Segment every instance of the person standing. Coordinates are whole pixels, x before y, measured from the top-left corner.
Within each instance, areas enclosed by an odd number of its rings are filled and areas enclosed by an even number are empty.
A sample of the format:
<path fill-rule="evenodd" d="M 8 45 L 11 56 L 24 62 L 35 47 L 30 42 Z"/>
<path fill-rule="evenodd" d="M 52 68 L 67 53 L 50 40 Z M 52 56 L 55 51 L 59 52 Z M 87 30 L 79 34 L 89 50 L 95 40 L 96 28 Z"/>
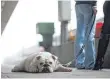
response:
<path fill-rule="evenodd" d="M 104 61 L 104 56 L 106 52 L 109 42 L 110 36 L 110 1 L 105 1 L 103 6 L 104 18 L 104 23 L 102 29 L 101 34 L 98 45 L 98 50 L 96 60 L 95 66 L 94 66 L 93 70 L 98 70 L 102 69 L 102 65 Z"/>
<path fill-rule="evenodd" d="M 95 24 L 94 26 L 95 22 L 96 13 L 97 9 L 96 11 L 96 5 L 97 1 L 93 0 L 95 1 L 92 0 L 88 1 L 84 1 L 74 0 L 76 1 L 75 8 L 76 12 L 77 26 L 76 38 L 75 43 L 74 49 L 75 63 L 75 67 L 78 69 L 93 69 L 95 62 L 95 54 L 96 56 L 95 49 L 95 43 L 94 45 L 95 39 L 94 40 L 95 31 Z M 81 50 L 82 49 L 84 50 Z"/>

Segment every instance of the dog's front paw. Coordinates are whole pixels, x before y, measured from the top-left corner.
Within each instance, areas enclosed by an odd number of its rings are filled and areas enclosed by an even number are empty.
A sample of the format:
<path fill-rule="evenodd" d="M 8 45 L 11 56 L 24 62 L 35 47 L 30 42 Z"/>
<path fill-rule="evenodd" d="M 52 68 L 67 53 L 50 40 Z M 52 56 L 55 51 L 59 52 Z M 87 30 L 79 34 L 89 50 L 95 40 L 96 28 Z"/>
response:
<path fill-rule="evenodd" d="M 64 68 L 64 72 L 72 72 L 72 69 L 70 68 Z"/>
<path fill-rule="evenodd" d="M 38 72 L 38 71 L 37 67 L 33 66 L 31 66 L 28 71 L 29 72 L 34 73 Z"/>
<path fill-rule="evenodd" d="M 61 66 L 63 65 L 59 65 L 57 69 L 57 71 L 64 72 L 72 72 L 72 68 Z"/>

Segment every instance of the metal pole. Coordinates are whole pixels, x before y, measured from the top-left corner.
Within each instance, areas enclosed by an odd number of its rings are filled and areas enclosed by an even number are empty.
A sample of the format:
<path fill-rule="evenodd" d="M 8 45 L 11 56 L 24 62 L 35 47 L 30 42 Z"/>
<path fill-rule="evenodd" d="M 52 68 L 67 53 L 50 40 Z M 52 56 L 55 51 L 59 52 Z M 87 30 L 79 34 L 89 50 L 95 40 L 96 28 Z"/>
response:
<path fill-rule="evenodd" d="M 67 39 L 68 32 L 67 28 L 68 24 L 68 21 L 62 21 L 61 24 L 61 40 L 60 38 L 61 42 L 61 45 L 65 43 L 66 43 Z"/>

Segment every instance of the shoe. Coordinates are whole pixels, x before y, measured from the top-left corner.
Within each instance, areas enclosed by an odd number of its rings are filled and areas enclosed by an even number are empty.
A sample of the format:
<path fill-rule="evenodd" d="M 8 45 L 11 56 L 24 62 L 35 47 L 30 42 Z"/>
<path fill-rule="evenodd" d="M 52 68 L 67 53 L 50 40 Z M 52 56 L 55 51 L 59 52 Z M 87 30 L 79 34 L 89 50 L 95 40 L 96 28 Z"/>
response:
<path fill-rule="evenodd" d="M 97 59 L 93 69 L 91 70 L 99 70 L 103 69 L 102 64 L 103 66 L 104 58 L 100 58 L 98 61 Z"/>

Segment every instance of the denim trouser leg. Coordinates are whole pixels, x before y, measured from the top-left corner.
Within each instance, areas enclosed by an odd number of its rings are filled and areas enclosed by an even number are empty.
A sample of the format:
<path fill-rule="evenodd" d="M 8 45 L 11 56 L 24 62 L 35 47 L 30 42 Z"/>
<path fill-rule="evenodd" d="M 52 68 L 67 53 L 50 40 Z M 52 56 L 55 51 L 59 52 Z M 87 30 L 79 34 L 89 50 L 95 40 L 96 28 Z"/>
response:
<path fill-rule="evenodd" d="M 76 10 L 77 24 L 77 30 L 76 34 L 75 45 L 74 51 L 76 62 L 75 60 L 76 63 L 75 64 L 77 68 L 83 68 L 84 66 L 84 58 L 85 60 L 84 55 L 84 51 L 81 52 L 79 56 L 79 52 L 84 42 L 84 40 L 85 36 L 84 38 L 85 33 L 84 20 L 84 16 L 79 12 L 77 4 L 76 6 Z"/>
<path fill-rule="evenodd" d="M 92 25 L 93 21 L 95 16 L 94 15 L 91 19 L 91 23 L 89 24 L 90 28 L 88 28 L 85 38 L 85 45 L 86 43 L 85 50 L 85 62 L 84 60 L 85 67 L 86 69 L 93 68 L 95 63 L 95 58 L 96 54 L 95 47 L 95 37 L 94 39 L 95 31 L 95 25 Z M 89 38 L 88 36 L 89 34 Z M 90 33 L 90 31 L 91 31 L 91 32 Z"/>
<path fill-rule="evenodd" d="M 93 25 L 91 24 L 93 24 L 93 20 L 95 16 L 92 16 L 93 10 L 91 5 L 87 4 L 79 4 L 81 5 L 76 5 L 76 9 L 77 25 L 77 31 L 76 36 L 75 47 L 74 51 L 75 50 L 74 52 L 76 57 L 76 66 L 77 68 L 81 68 L 84 67 L 88 69 L 89 68 L 93 68 L 95 60 L 95 50 L 94 43 L 95 39 L 94 41 L 95 26 Z M 83 44 L 85 44 L 85 47 L 83 51 L 81 52 L 79 52 Z M 91 31 L 91 34 L 90 31 L 91 27 L 93 27 Z M 88 34 L 89 36 L 89 37 L 88 39 Z M 90 36 L 89 34 L 90 33 Z"/>

